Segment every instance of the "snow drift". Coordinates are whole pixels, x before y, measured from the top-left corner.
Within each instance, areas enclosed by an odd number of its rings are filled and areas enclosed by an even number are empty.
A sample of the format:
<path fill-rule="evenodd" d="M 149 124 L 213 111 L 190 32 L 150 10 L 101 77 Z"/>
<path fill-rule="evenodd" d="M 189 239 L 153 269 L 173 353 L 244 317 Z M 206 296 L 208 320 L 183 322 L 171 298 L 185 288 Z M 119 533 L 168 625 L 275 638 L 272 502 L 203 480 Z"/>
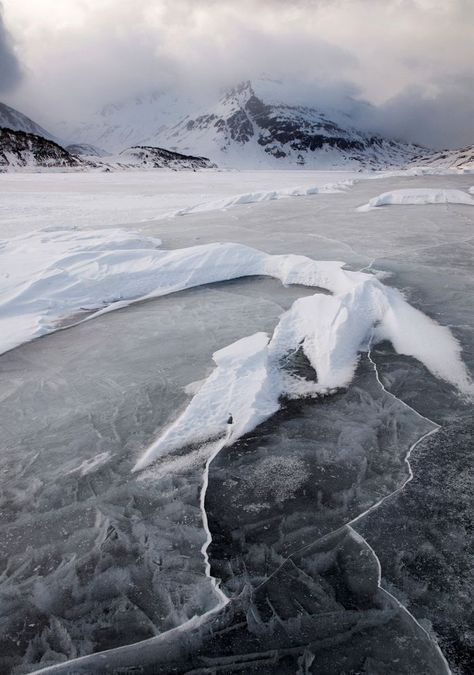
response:
<path fill-rule="evenodd" d="M 209 202 L 203 202 L 196 205 L 178 210 L 170 215 L 177 216 L 181 216 L 196 213 L 217 210 L 224 210 L 235 206 L 254 203 L 284 199 L 292 197 L 310 196 L 318 194 L 335 194 L 343 192 L 354 185 L 354 180 L 349 179 L 341 182 L 320 186 L 288 188 L 279 190 L 258 191 L 240 194 L 231 197 Z"/>
<path fill-rule="evenodd" d="M 366 204 L 356 210 L 363 212 L 371 210 L 377 207 L 389 205 L 415 205 L 438 204 L 462 204 L 474 206 L 474 199 L 461 190 L 451 189 L 409 188 L 411 189 L 401 189 L 383 193 L 373 198 Z"/>
<path fill-rule="evenodd" d="M 154 238 L 140 236 L 132 231 L 119 229 L 97 230 L 54 230 L 31 233 L 0 242 L 0 353 L 55 330 L 71 317 L 86 312 L 93 316 L 125 306 L 135 301 L 160 296 L 196 286 L 245 276 L 264 275 L 272 276 L 285 283 L 298 283 L 326 288 L 336 293 L 347 287 L 356 273 L 344 271 L 342 262 L 317 262 L 303 256 L 286 255 L 274 256 L 240 244 L 210 244 L 169 251 L 158 248 L 161 242 Z"/>

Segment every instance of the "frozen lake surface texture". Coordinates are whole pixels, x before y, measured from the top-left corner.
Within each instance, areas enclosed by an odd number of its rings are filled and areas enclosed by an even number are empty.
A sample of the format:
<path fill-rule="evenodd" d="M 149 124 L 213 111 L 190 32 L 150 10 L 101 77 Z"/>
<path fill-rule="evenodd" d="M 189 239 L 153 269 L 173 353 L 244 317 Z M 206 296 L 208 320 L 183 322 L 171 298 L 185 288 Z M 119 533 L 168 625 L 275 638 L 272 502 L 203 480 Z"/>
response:
<path fill-rule="evenodd" d="M 472 466 L 474 341 L 473 334 L 474 177 L 470 174 L 365 176 L 346 172 L 251 172 L 96 174 L 6 174 L 0 177 L 0 528 L 0 672 L 5 674 L 228 673 L 347 675 L 467 675 L 474 672 L 474 475 Z"/>

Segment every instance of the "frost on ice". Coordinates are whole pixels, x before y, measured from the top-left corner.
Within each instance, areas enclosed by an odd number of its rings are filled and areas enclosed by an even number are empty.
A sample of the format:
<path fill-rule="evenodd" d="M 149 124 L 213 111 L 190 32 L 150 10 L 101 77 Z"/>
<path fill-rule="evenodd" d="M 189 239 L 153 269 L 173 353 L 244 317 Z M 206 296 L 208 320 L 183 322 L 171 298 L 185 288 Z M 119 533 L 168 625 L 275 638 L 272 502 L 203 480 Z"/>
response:
<path fill-rule="evenodd" d="M 371 199 L 367 204 L 360 206 L 357 210 L 363 212 L 369 211 L 380 206 L 395 205 L 415 205 L 438 204 L 461 204 L 474 206 L 474 199 L 461 190 L 453 189 L 413 188 L 408 189 L 401 189 L 383 193 Z"/>

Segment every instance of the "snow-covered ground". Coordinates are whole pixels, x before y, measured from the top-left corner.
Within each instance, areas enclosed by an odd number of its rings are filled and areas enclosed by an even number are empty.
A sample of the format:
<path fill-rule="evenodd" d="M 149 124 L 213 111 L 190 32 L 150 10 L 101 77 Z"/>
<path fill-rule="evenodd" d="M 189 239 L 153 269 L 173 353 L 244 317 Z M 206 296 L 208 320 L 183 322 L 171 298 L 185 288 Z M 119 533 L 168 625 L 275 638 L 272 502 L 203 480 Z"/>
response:
<path fill-rule="evenodd" d="M 246 195 L 246 201 L 258 201 L 283 195 L 299 194 L 355 179 L 363 174 L 349 171 L 271 171 L 229 171 L 209 170 L 193 172 L 183 171 L 156 170 L 131 172 L 15 173 L 0 174 L 0 238 L 14 236 L 46 227 L 104 227 L 138 223 L 166 216 L 181 210 L 224 208 L 237 198 Z"/>
<path fill-rule="evenodd" d="M 238 205 L 322 193 L 338 192 L 348 188 L 355 180 L 405 176 L 442 175 L 458 175 L 464 172 L 456 169 L 413 167 L 405 170 L 366 173 L 343 170 L 320 171 L 314 170 L 213 170 L 176 172 L 169 170 L 103 172 L 99 171 L 71 172 L 25 172 L 0 174 L 0 238 L 11 237 L 47 227 L 71 228 L 106 227 L 133 225 L 173 215 L 181 215 L 227 208 Z"/>

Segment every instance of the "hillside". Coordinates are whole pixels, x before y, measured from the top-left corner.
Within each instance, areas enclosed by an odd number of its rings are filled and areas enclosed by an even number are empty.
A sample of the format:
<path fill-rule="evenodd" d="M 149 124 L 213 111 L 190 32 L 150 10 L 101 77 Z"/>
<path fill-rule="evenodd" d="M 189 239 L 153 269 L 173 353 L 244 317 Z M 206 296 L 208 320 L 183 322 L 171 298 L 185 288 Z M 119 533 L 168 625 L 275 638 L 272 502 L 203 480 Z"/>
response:
<path fill-rule="evenodd" d="M 0 170 L 24 168 L 78 168 L 85 167 L 86 164 L 56 143 L 36 134 L 13 130 L 8 128 L 0 128 Z"/>
<path fill-rule="evenodd" d="M 466 169 L 470 169 L 474 170 L 474 144 L 460 149 L 446 150 L 421 155 L 413 161 L 413 165 L 419 165 L 443 169 L 447 168 Z"/>

